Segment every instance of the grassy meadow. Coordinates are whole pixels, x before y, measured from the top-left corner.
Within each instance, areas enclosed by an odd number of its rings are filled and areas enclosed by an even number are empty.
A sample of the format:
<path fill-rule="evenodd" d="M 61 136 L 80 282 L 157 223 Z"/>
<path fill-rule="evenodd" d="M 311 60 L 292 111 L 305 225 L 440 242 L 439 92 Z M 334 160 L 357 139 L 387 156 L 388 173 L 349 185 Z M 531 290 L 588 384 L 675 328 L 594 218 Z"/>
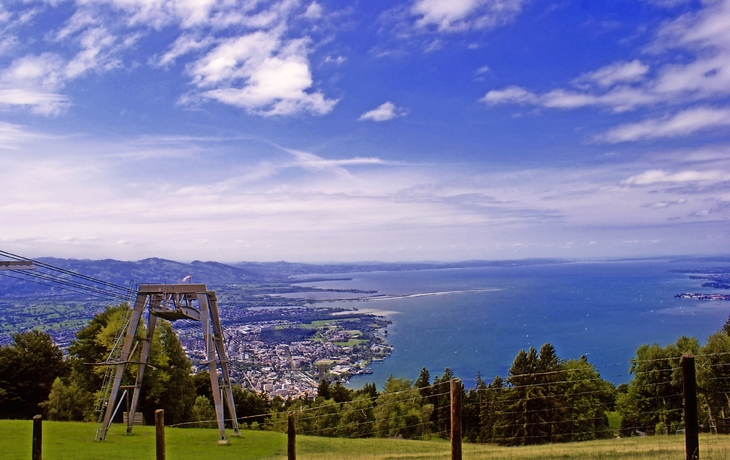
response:
<path fill-rule="evenodd" d="M 490 445 L 464 443 L 463 448 L 463 459 L 657 459 L 684 459 L 684 436 L 674 435 L 523 447 L 502 447 Z M 155 440 L 154 427 L 135 427 L 133 436 L 126 436 L 124 427 L 118 424 L 113 426 L 104 442 L 93 441 L 97 424 L 85 423 L 43 421 L 43 458 L 47 460 L 71 459 L 134 460 L 155 458 Z M 286 459 L 287 435 L 272 432 L 243 430 L 241 438 L 229 436 L 230 444 L 222 447 L 217 444 L 217 430 L 204 429 L 166 428 L 167 458 L 171 460 L 182 459 L 210 460 L 235 459 Z M 445 440 L 419 441 L 388 439 L 350 439 L 297 436 L 297 459 L 320 460 L 450 459 L 450 444 Z M 0 458 L 10 460 L 31 458 L 32 421 L 0 421 Z M 705 434 L 700 437 L 700 458 L 704 460 L 717 460 L 730 458 L 730 436 Z"/>

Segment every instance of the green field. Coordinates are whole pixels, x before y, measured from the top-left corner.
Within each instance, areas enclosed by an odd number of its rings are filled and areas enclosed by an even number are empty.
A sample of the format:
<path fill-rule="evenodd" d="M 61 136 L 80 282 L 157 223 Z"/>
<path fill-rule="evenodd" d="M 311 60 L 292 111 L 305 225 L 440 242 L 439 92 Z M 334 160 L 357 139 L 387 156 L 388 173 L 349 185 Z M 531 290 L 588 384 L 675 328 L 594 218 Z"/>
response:
<path fill-rule="evenodd" d="M 684 438 L 680 436 L 655 436 L 642 438 L 630 438 L 563 444 L 511 448 L 467 443 L 463 445 L 463 459 L 656 459 L 684 459 Z M 43 423 L 43 458 L 47 460 L 68 459 L 134 460 L 155 458 L 155 442 L 154 427 L 135 427 L 133 436 L 125 436 L 123 426 L 113 425 L 105 442 L 94 441 L 96 424 L 85 423 L 47 422 Z M 172 428 L 166 429 L 167 459 L 197 459 L 201 460 L 242 459 L 286 459 L 286 434 L 244 430 L 242 437 L 230 437 L 229 446 L 218 446 L 217 441 L 217 430 Z M 447 441 L 417 441 L 390 439 L 348 439 L 299 436 L 297 440 L 297 459 L 328 460 L 349 459 L 356 460 L 417 459 L 450 459 L 450 447 Z M 0 459 L 31 459 L 32 421 L 0 421 Z M 700 458 L 704 460 L 717 460 L 730 458 L 730 436 L 705 434 L 700 437 Z"/>

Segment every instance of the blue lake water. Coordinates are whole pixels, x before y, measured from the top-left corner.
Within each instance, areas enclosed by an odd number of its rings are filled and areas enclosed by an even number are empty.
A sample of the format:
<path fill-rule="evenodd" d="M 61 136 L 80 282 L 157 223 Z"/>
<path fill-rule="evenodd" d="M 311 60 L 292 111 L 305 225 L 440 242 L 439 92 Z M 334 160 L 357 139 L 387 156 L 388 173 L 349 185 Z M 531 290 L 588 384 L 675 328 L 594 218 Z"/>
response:
<path fill-rule="evenodd" d="M 506 267 L 357 273 L 348 274 L 353 280 L 309 283 L 320 288 L 375 290 L 384 295 L 402 295 L 437 292 L 442 294 L 364 302 L 330 302 L 323 305 L 379 311 L 394 323 L 388 328 L 387 340 L 395 347 L 392 355 L 384 361 L 372 363 L 373 375 L 353 377 L 351 383 L 355 388 L 374 380 L 380 388 L 389 375 L 416 379 L 422 367 L 429 369 L 431 376 L 440 375 L 447 366 L 470 387 L 478 370 L 487 381 L 497 374 L 504 376 L 518 351 L 532 346 L 538 348 L 545 342 L 553 343 L 561 359 L 579 358 L 584 353 L 605 379 L 618 383 L 629 381 L 629 362 L 639 344 L 656 342 L 662 345 L 675 342 L 680 335 L 695 336 L 703 343 L 708 336 L 721 328 L 730 313 L 730 302 L 677 299 L 673 295 L 684 292 L 725 293 L 729 291 L 700 287 L 702 280 L 690 280 L 687 275 L 669 270 L 728 265 L 719 263 L 653 261 L 592 262 Z"/>

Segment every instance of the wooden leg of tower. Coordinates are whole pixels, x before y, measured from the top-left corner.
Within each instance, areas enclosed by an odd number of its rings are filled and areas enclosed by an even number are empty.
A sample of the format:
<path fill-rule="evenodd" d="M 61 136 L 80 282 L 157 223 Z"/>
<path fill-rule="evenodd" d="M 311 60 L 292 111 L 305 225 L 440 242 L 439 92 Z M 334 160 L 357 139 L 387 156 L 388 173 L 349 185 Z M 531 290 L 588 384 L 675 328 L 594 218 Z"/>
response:
<path fill-rule="evenodd" d="M 217 297 L 214 291 L 209 291 L 208 296 L 210 303 L 210 309 L 213 326 L 215 346 L 221 366 L 222 380 L 222 387 L 225 402 L 232 420 L 233 435 L 240 436 L 239 426 L 233 398 L 228 362 L 229 363 L 223 340 L 223 333 L 217 303 Z"/>
<path fill-rule="evenodd" d="M 126 367 L 127 362 L 133 346 L 137 328 L 146 302 L 146 294 L 138 294 L 130 321 L 128 325 L 120 359 L 116 372 L 113 384 L 105 410 L 102 426 L 99 437 L 100 442 L 104 440 L 112 420 L 111 420 L 121 383 Z"/>
<path fill-rule="evenodd" d="M 200 305 L 201 321 L 203 332 L 206 355 L 208 363 L 215 409 L 220 435 L 219 444 L 227 444 L 227 439 L 225 433 L 224 415 L 223 404 L 221 398 L 216 361 L 215 347 L 211 331 L 211 326 L 210 311 L 207 294 L 198 294 L 198 300 Z"/>
<path fill-rule="evenodd" d="M 146 366 L 149 361 L 150 350 L 155 328 L 157 317 L 151 314 L 150 314 L 147 334 L 144 340 L 140 356 L 138 367 L 138 371 L 127 421 L 127 434 L 131 434 L 134 422 L 137 407 L 139 400 L 144 375 Z"/>

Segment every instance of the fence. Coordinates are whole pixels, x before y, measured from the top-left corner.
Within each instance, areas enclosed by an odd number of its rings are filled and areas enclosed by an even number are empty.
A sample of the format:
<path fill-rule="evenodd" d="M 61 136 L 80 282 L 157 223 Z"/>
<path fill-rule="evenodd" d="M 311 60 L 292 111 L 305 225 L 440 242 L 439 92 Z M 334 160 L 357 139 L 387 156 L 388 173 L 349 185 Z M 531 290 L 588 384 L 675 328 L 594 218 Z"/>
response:
<path fill-rule="evenodd" d="M 386 391 L 376 396 L 356 398 L 345 403 L 331 403 L 296 408 L 272 417 L 271 423 L 278 429 L 287 433 L 285 454 L 290 460 L 297 457 L 297 435 L 320 436 L 335 436 L 353 438 L 381 437 L 392 438 L 433 436 L 449 439 L 451 459 L 462 460 L 462 433 L 484 427 L 474 425 L 463 412 L 464 407 L 462 398 L 465 394 L 459 381 L 455 379 L 421 388 L 410 387 L 395 391 Z M 502 423 L 496 433 L 508 433 L 522 426 L 521 437 L 505 437 L 493 436 L 489 441 L 500 443 L 510 440 L 527 444 L 541 436 L 570 434 L 570 438 L 560 438 L 556 440 L 582 439 L 582 426 L 596 421 L 598 417 L 585 417 L 576 421 L 576 401 L 583 397 L 599 396 L 601 390 L 578 388 L 572 394 L 572 399 L 550 394 L 542 390 L 550 385 L 559 386 L 573 381 L 563 377 L 560 371 L 521 376 L 527 381 L 536 377 L 549 378 L 547 383 L 513 385 L 508 389 L 518 394 L 526 392 L 527 398 L 518 399 L 502 398 L 503 410 L 502 415 L 515 423 Z M 682 398 L 681 408 L 659 409 L 664 421 L 679 419 L 684 421 L 685 459 L 699 459 L 699 433 L 695 368 L 694 357 L 683 356 L 680 368 L 669 368 L 670 372 L 681 371 L 682 389 L 680 393 L 667 392 L 659 396 L 639 399 L 637 404 L 653 407 L 652 403 Z M 164 459 L 166 455 L 164 412 L 156 411 L 155 451 L 157 459 Z M 484 418 L 488 419 L 491 397 L 505 391 L 505 387 L 476 389 L 475 395 L 482 398 L 478 406 Z M 35 416 L 33 424 L 33 459 L 42 459 L 41 447 L 43 443 L 40 416 Z M 623 427 L 637 434 L 651 434 L 646 425 L 638 424 Z M 555 414 L 571 413 L 567 420 L 554 420 L 543 416 L 548 409 Z M 650 389 L 663 388 L 670 380 L 658 380 L 646 385 Z M 529 402 L 541 395 L 542 401 L 547 401 L 547 407 L 531 407 Z M 240 458 L 244 456 L 229 451 L 229 455 L 216 455 L 216 458 Z M 591 379 L 584 379 L 582 385 L 590 387 Z M 339 418 L 336 426 L 332 423 L 335 416 Z M 564 430 L 566 422 L 571 425 Z"/>

